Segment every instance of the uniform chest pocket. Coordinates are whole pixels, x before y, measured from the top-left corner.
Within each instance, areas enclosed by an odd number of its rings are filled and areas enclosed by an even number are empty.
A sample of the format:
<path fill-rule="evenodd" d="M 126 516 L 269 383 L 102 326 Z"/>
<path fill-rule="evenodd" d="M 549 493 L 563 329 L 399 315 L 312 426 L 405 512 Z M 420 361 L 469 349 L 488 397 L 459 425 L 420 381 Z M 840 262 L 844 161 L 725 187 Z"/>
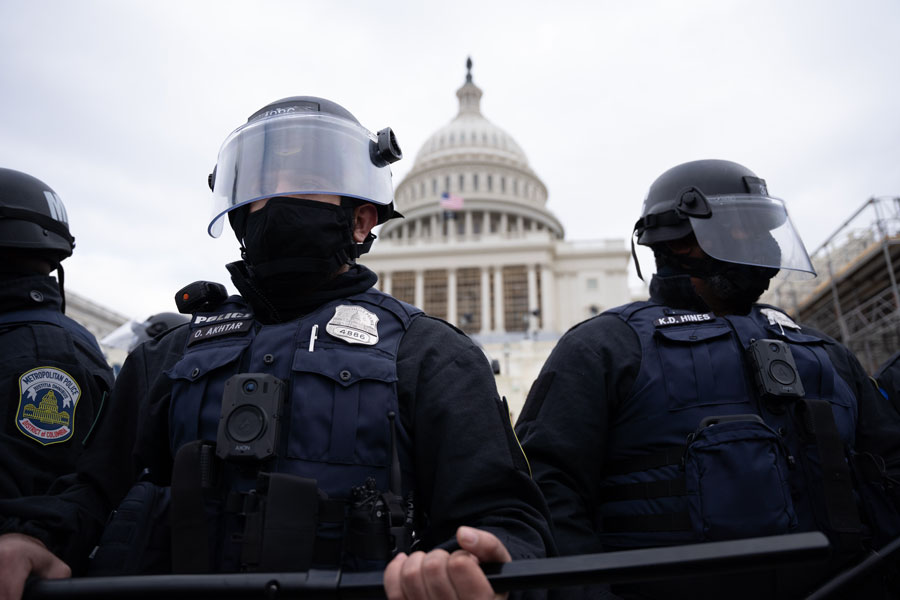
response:
<path fill-rule="evenodd" d="M 736 415 L 728 418 L 737 420 L 703 427 L 691 438 L 684 457 L 687 496 L 691 521 L 697 538 L 702 541 L 713 541 L 789 533 L 798 526 L 788 482 L 788 466 L 791 461 L 781 438 L 756 415 Z"/>
<path fill-rule="evenodd" d="M 184 444 L 198 439 L 215 440 L 216 436 L 225 381 L 238 371 L 240 358 L 248 344 L 249 343 L 233 344 L 222 346 L 207 347 L 187 353 L 165 373 L 173 381 L 172 398 L 169 409 L 170 443 L 173 453 Z"/>
<path fill-rule="evenodd" d="M 316 348 L 315 353 L 300 349 L 293 355 L 289 428 L 287 449 L 288 457 L 320 462 L 380 466 L 388 465 L 390 458 L 390 424 L 388 412 L 397 412 L 396 388 L 396 363 L 391 358 L 364 349 L 334 348 Z"/>
<path fill-rule="evenodd" d="M 654 335 L 660 361 L 660 373 L 665 381 L 669 410 L 679 410 L 700 406 L 749 402 L 741 349 L 727 326 L 705 326 L 701 327 L 658 329 Z"/>

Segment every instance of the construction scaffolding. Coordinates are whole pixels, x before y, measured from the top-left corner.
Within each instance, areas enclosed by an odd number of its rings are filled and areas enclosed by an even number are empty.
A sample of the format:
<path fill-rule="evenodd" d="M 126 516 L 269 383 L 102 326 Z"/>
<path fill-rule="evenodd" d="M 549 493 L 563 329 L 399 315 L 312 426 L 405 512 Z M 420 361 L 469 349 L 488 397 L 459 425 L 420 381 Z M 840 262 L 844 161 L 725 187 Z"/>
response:
<path fill-rule="evenodd" d="M 843 343 L 852 350 L 869 373 L 874 373 L 883 362 L 900 349 L 900 294 L 897 281 L 900 274 L 900 197 L 873 197 L 868 200 L 819 247 L 809 256 L 818 275 L 815 279 L 799 281 L 776 279 L 762 300 L 783 308 L 801 323 L 819 330 Z"/>

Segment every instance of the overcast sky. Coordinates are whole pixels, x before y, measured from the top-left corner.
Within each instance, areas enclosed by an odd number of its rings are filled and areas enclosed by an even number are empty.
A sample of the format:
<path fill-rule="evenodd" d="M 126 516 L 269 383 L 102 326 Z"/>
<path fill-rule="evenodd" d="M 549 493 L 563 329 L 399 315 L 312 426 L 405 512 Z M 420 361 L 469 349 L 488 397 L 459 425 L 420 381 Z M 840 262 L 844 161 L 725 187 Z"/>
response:
<path fill-rule="evenodd" d="M 483 89 L 482 112 L 516 139 L 550 192 L 548 206 L 563 223 L 568 239 L 628 238 L 645 192 L 656 176 L 682 161 L 719 157 L 743 163 L 767 180 L 771 194 L 784 198 L 810 253 L 869 196 L 900 195 L 900 3 L 896 0 L 596 1 L 305 2 L 0 0 L 0 166 L 21 170 L 46 181 L 64 200 L 78 246 L 65 264 L 68 289 L 133 318 L 174 309 L 173 296 L 182 285 L 204 278 L 231 285 L 223 265 L 237 258 L 237 244 L 229 229 L 216 241 L 205 234 L 212 203 L 206 181 L 223 139 L 260 106 L 289 95 L 319 95 L 341 103 L 372 131 L 392 126 L 406 155 L 394 168 L 395 183 L 408 172 L 423 141 L 457 114 L 456 90 L 464 81 L 466 56 L 472 56 L 474 81 Z"/>

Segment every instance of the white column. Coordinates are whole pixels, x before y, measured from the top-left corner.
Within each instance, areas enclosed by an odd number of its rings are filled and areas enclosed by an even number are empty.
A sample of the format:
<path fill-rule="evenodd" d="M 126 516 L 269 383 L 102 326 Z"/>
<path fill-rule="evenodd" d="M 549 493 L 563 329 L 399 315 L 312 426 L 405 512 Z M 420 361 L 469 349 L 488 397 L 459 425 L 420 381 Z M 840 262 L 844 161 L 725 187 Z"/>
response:
<path fill-rule="evenodd" d="M 527 324 L 528 322 L 527 332 L 537 331 L 537 318 L 532 314 L 535 309 L 539 309 L 538 302 L 538 295 L 536 269 L 534 264 L 527 265 L 527 275 L 528 313 Z"/>
<path fill-rule="evenodd" d="M 490 212 L 486 210 L 483 214 L 482 219 L 482 235 L 486 235 L 490 234 Z"/>
<path fill-rule="evenodd" d="M 549 265 L 541 265 L 541 296 L 542 304 L 540 308 L 542 317 L 543 331 L 556 332 L 558 327 L 554 302 L 553 302 L 556 290 L 555 279 L 555 275 Z"/>
<path fill-rule="evenodd" d="M 489 290 L 490 282 L 489 272 L 487 267 L 481 267 L 481 334 L 487 334 L 490 330 L 491 315 L 490 294 Z"/>
<path fill-rule="evenodd" d="M 431 216 L 431 235 L 432 239 L 438 239 L 441 237 L 439 229 L 439 225 L 440 225 L 437 212 Z"/>
<path fill-rule="evenodd" d="M 524 234 L 524 219 L 520 214 L 516 219 L 516 233 L 520 236 Z"/>
<path fill-rule="evenodd" d="M 459 321 L 457 313 L 457 273 L 455 269 L 448 269 L 447 290 L 447 296 L 448 300 L 447 305 L 447 320 L 451 323 L 458 326 Z"/>
<path fill-rule="evenodd" d="M 503 282 L 502 267 L 498 266 L 494 268 L 494 314 L 495 330 L 498 332 L 505 332 L 503 286 Z"/>
<path fill-rule="evenodd" d="M 409 223 L 403 223 L 402 227 L 403 231 L 402 236 L 404 240 L 404 242 L 408 242 L 410 234 L 410 228 Z"/>
<path fill-rule="evenodd" d="M 508 235 L 508 216 L 505 212 L 501 213 L 499 225 L 499 233 L 504 237 Z"/>
<path fill-rule="evenodd" d="M 385 272 L 381 280 L 382 285 L 381 288 L 382 291 L 387 294 L 391 294 L 392 282 L 392 276 L 391 272 Z"/>
<path fill-rule="evenodd" d="M 465 236 L 470 237 L 474 235 L 473 222 L 473 215 L 471 210 L 467 210 L 465 213 Z"/>
<path fill-rule="evenodd" d="M 414 305 L 424 309 L 424 272 L 418 269 L 415 273 L 415 300 Z"/>
<path fill-rule="evenodd" d="M 422 226 L 421 219 L 416 218 L 413 222 L 413 238 L 418 241 L 421 237 L 421 224 Z"/>

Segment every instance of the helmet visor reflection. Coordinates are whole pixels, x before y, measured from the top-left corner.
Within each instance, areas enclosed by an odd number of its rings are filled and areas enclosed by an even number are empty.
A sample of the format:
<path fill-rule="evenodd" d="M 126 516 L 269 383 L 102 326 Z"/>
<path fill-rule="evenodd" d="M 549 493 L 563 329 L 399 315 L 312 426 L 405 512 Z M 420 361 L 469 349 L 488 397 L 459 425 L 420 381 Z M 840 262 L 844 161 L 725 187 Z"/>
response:
<path fill-rule="evenodd" d="M 705 253 L 712 257 L 726 262 L 782 269 L 789 271 L 786 275 L 802 278 L 810 278 L 816 275 L 803 243 L 793 226 L 782 201 L 771 197 L 738 195 L 707 197 L 712 215 L 708 218 L 690 217 L 691 225 L 698 243 Z"/>
<path fill-rule="evenodd" d="M 371 156 L 371 145 L 376 139 L 371 133 L 357 124 L 320 113 L 312 114 L 299 113 L 282 115 L 255 120 L 237 129 L 225 140 L 218 156 L 215 182 L 213 191 L 214 201 L 213 214 L 208 229 L 210 236 L 219 237 L 223 226 L 223 216 L 234 208 L 253 201 L 274 196 L 300 194 L 327 194 L 351 197 L 382 205 L 391 204 L 393 197 L 390 167 L 374 165 Z"/>

